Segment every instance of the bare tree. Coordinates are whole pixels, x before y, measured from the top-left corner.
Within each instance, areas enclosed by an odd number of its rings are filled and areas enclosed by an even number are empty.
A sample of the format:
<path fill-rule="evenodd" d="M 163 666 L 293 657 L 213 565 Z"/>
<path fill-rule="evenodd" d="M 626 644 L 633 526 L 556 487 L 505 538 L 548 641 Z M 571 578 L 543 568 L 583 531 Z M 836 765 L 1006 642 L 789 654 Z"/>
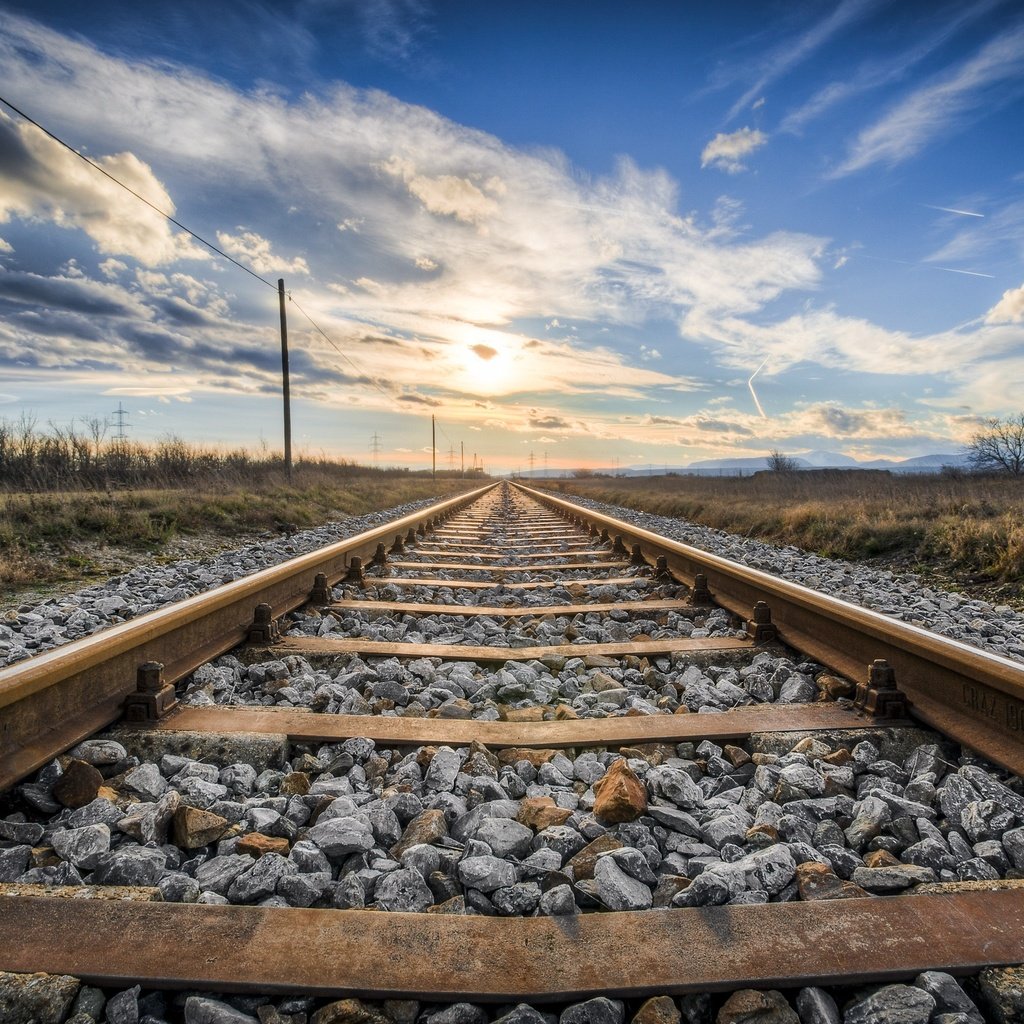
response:
<path fill-rule="evenodd" d="M 1014 476 L 1024 476 L 1024 412 L 1001 419 L 991 419 L 986 428 L 974 434 L 965 447 L 967 462 L 976 470 L 1004 473 Z"/>
<path fill-rule="evenodd" d="M 772 449 L 767 459 L 767 468 L 774 472 L 792 472 L 798 470 L 799 466 L 798 462 L 794 459 L 783 454 L 778 449 Z"/>

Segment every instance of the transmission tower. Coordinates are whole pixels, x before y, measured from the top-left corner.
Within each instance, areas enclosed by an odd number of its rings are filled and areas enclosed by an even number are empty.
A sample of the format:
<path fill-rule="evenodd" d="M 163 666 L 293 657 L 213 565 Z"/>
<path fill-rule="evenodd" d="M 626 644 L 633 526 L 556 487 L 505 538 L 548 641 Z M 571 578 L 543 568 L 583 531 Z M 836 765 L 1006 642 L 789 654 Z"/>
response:
<path fill-rule="evenodd" d="M 449 469 L 450 471 L 454 470 L 455 462 L 455 452 L 454 445 L 450 444 L 448 456 L 449 464 Z"/>
<path fill-rule="evenodd" d="M 548 475 L 548 453 L 546 448 L 543 453 L 543 467 L 545 479 Z"/>
<path fill-rule="evenodd" d="M 372 435 L 370 442 L 370 447 L 373 455 L 374 465 L 378 465 L 378 459 L 381 448 L 382 439 L 376 431 Z"/>
<path fill-rule="evenodd" d="M 531 450 L 528 456 L 529 472 L 532 477 L 534 469 L 536 458 L 535 453 Z"/>
<path fill-rule="evenodd" d="M 127 420 L 128 411 L 123 408 L 123 404 L 119 402 L 118 409 L 114 411 L 113 415 L 115 421 L 116 431 L 111 439 L 116 442 L 122 442 L 128 439 L 125 428 L 132 426 Z"/>

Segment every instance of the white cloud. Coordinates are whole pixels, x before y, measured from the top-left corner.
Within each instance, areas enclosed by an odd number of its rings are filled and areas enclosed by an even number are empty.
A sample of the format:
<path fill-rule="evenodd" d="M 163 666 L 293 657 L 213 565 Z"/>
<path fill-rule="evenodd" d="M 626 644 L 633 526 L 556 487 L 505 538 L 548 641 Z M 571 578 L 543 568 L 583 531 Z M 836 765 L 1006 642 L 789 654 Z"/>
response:
<path fill-rule="evenodd" d="M 14 250 L 13 246 L 4 239 L 0 237 L 0 253 L 12 253 Z"/>
<path fill-rule="evenodd" d="M 701 167 L 713 166 L 731 173 L 738 173 L 746 168 L 742 160 L 767 142 L 768 136 L 759 130 L 744 127 L 732 133 L 718 133 L 704 148 L 701 158 Z"/>
<path fill-rule="evenodd" d="M 985 87 L 999 81 L 1024 76 L 1024 25 L 993 38 L 974 55 L 950 71 L 933 77 L 927 84 L 914 90 L 874 124 L 862 131 L 851 147 L 845 160 L 829 176 L 839 178 L 879 163 L 893 166 L 915 155 L 934 139 L 957 131 L 968 112 L 979 111 L 983 117 L 992 110 L 992 97 Z"/>
<path fill-rule="evenodd" d="M 733 105 L 727 118 L 731 120 L 752 103 L 755 110 L 763 100 L 763 96 L 755 101 L 768 85 L 786 74 L 823 46 L 842 29 L 866 15 L 879 0 L 843 0 L 826 16 L 795 38 L 788 39 L 767 55 L 761 64 L 759 78 Z"/>
<path fill-rule="evenodd" d="M 104 276 L 108 279 L 113 280 L 121 273 L 125 272 L 128 268 L 127 264 L 112 257 L 102 261 L 99 265 L 99 269 Z"/>
<path fill-rule="evenodd" d="M 416 267 L 422 270 L 429 272 L 437 270 L 439 265 L 435 260 L 425 256 L 416 257 L 415 263 Z"/>
<path fill-rule="evenodd" d="M 1024 321 L 1024 284 L 1017 288 L 1005 291 L 1000 300 L 985 316 L 985 324 L 1018 323 Z"/>
<path fill-rule="evenodd" d="M 163 265 L 183 258 L 204 259 L 209 255 L 185 234 L 173 232 L 168 221 L 92 167 L 29 124 L 19 124 L 0 111 L 0 224 L 14 217 L 47 219 L 63 227 L 83 229 L 92 239 L 100 252 L 130 256 L 147 265 Z M 128 151 L 95 158 L 94 162 L 168 214 L 175 213 L 175 205 L 150 166 Z"/>
<path fill-rule="evenodd" d="M 240 226 L 236 229 L 241 233 L 236 235 L 221 231 L 217 233 L 218 243 L 225 251 L 260 274 L 293 273 L 308 275 L 310 271 L 305 258 L 295 257 L 289 260 L 273 253 L 270 241 L 256 233 Z"/>

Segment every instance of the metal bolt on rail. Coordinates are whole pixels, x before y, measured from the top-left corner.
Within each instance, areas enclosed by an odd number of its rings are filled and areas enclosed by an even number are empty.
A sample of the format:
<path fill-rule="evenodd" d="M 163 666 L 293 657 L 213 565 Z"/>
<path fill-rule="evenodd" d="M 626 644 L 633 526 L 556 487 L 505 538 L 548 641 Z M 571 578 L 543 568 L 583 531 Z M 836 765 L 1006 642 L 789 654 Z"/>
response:
<path fill-rule="evenodd" d="M 772 622 L 770 608 L 766 602 L 758 601 L 754 606 L 751 619 L 747 623 L 747 631 L 756 645 L 772 642 L 778 638 L 778 628 Z"/>
<path fill-rule="evenodd" d="M 690 597 L 691 604 L 696 605 L 708 605 L 713 603 L 713 597 L 708 585 L 707 575 L 699 573 L 694 576 L 694 581 Z"/>
<path fill-rule="evenodd" d="M 616 535 L 614 539 L 612 550 L 614 554 L 621 555 L 627 555 L 629 552 L 625 545 L 622 535 Z"/>
<path fill-rule="evenodd" d="M 407 533 L 405 540 L 405 544 L 412 546 L 416 545 L 417 536 L 417 532 L 412 528 L 410 528 Z"/>
<path fill-rule="evenodd" d="M 899 690 L 896 682 L 894 669 L 883 659 L 876 659 L 868 668 L 868 676 L 866 681 L 858 683 L 854 699 L 854 706 L 869 716 L 879 718 L 906 718 L 908 714 L 909 702 L 905 694 Z"/>
<path fill-rule="evenodd" d="M 347 572 L 344 578 L 343 582 L 348 583 L 353 583 L 361 586 L 365 585 L 365 578 L 361 556 L 352 556 Z"/>
<path fill-rule="evenodd" d="M 400 555 L 405 553 L 405 544 L 401 535 L 397 535 L 394 542 L 389 550 L 391 554 L 396 554 Z"/>
<path fill-rule="evenodd" d="M 331 594 L 327 579 L 326 574 L 322 573 L 317 573 L 314 578 L 313 586 L 309 597 L 310 603 L 321 606 L 329 604 L 331 600 Z"/>
<path fill-rule="evenodd" d="M 600 532 L 595 524 L 591 522 L 589 530 L 589 535 L 592 537 L 596 537 L 600 535 Z"/>
<path fill-rule="evenodd" d="M 600 537 L 600 542 L 603 544 L 611 543 L 609 532 L 606 528 L 601 530 Z"/>
<path fill-rule="evenodd" d="M 125 697 L 124 716 L 128 722 L 155 722 L 164 717 L 177 706 L 175 687 L 163 679 L 164 664 L 157 662 L 148 662 L 139 666 L 137 672 L 137 691 Z"/>
<path fill-rule="evenodd" d="M 631 551 L 631 566 L 642 567 L 648 564 L 643 554 L 640 544 L 633 544 Z"/>
<path fill-rule="evenodd" d="M 272 605 L 265 603 L 260 603 L 255 608 L 253 621 L 249 628 L 247 638 L 249 643 L 271 643 L 277 641 L 280 637 L 278 625 L 274 619 Z"/>
<path fill-rule="evenodd" d="M 379 543 L 376 548 L 375 552 L 369 564 L 372 567 L 386 566 L 388 560 L 386 550 L 383 543 Z"/>

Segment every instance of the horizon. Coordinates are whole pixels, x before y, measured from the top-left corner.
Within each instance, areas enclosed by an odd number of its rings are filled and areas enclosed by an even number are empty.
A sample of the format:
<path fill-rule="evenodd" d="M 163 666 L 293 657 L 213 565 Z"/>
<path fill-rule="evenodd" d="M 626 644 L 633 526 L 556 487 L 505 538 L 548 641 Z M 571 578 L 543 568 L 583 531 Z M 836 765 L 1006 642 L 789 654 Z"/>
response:
<path fill-rule="evenodd" d="M 658 4 L 627 12 L 610 3 L 439 4 L 404 0 L 180 3 L 171 10 L 124 11 L 111 0 L 84 7 L 59 0 L 0 2 L 0 95 L 252 272 L 221 259 L 4 107 L 0 107 L 0 416 L 66 424 L 127 409 L 129 438 L 150 443 L 169 433 L 200 445 L 282 448 L 277 278 L 287 286 L 294 448 L 352 461 L 430 468 L 430 414 L 438 416 L 438 468 L 462 445 L 497 476 L 546 457 L 552 473 L 616 464 L 661 465 L 827 449 L 864 461 L 953 453 L 990 418 L 1019 412 L 1024 391 L 1024 170 L 1010 144 L 1024 118 L 1024 18 L 1009 0 L 939 5 L 852 0 L 794 5 L 734 3 L 696 13 Z"/>

